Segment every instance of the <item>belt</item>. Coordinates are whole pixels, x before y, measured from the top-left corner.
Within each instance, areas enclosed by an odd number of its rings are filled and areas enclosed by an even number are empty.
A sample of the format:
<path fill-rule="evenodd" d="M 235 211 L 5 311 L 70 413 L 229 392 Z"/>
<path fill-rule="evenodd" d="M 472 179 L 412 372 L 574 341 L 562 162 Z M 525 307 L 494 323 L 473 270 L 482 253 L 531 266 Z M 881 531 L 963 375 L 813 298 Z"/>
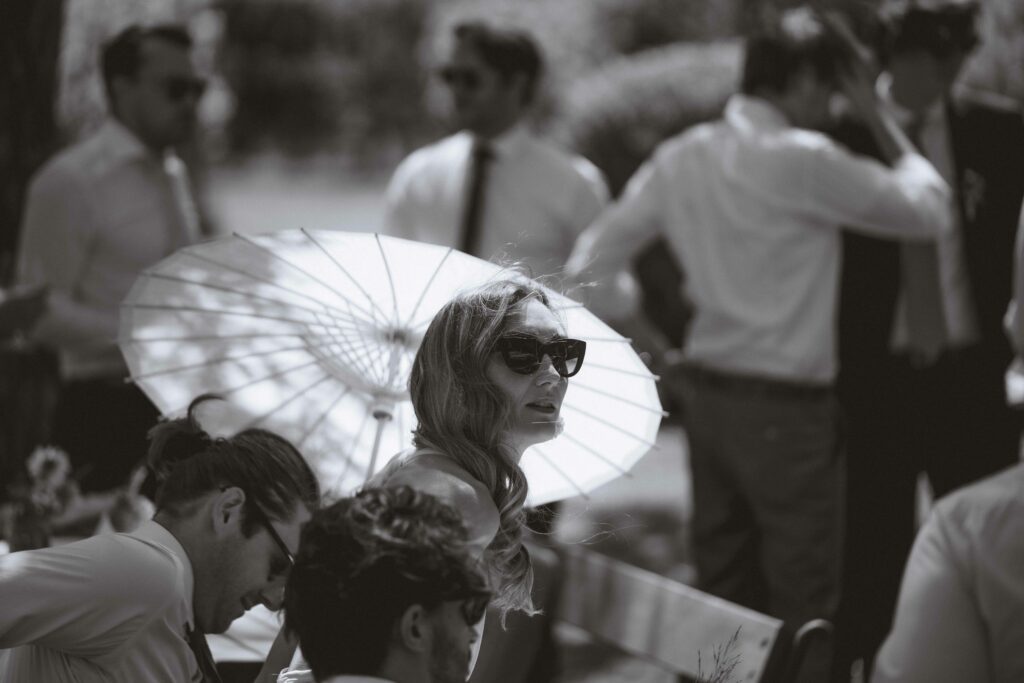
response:
<path fill-rule="evenodd" d="M 751 396 L 759 396 L 806 400 L 821 400 L 832 396 L 834 392 L 832 384 L 794 381 L 726 372 L 695 365 L 687 364 L 682 367 L 683 376 L 697 384 Z"/>

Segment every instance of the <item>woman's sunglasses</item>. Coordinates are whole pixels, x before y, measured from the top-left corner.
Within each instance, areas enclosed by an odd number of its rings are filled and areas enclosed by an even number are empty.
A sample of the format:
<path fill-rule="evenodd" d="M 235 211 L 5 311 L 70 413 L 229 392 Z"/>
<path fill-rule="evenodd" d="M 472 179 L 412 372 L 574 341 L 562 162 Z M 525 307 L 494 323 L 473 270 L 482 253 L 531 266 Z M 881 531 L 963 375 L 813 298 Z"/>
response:
<path fill-rule="evenodd" d="M 553 366 L 560 376 L 567 378 L 575 375 L 581 369 L 586 349 L 586 341 L 563 338 L 544 342 L 536 337 L 525 335 L 507 335 L 498 339 L 494 349 L 501 353 L 505 365 L 513 372 L 525 375 L 534 373 L 542 364 L 544 356 L 550 357 Z"/>

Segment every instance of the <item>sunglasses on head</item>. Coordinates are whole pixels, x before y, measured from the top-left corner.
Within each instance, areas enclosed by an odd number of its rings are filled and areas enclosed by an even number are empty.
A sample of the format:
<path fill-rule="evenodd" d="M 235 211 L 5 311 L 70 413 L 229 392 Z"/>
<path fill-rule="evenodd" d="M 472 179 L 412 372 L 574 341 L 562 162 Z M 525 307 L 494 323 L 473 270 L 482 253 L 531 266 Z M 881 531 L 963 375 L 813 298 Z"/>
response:
<path fill-rule="evenodd" d="M 477 90 L 482 84 L 482 79 L 480 73 L 474 69 L 455 67 L 444 67 L 439 70 L 439 75 L 442 81 L 449 87 L 460 87 L 467 90 Z"/>
<path fill-rule="evenodd" d="M 197 100 L 200 99 L 205 91 L 207 84 L 205 80 L 200 78 L 183 78 L 175 77 L 164 80 L 162 84 L 165 94 L 169 100 L 177 102 L 182 100 L 189 96 Z"/>
<path fill-rule="evenodd" d="M 527 375 L 536 371 L 541 365 L 545 356 L 550 357 L 553 366 L 560 376 L 567 378 L 575 375 L 581 369 L 586 349 L 586 341 L 564 338 L 543 341 L 531 335 L 511 334 L 499 338 L 494 349 L 501 353 L 505 365 L 515 373 Z"/>

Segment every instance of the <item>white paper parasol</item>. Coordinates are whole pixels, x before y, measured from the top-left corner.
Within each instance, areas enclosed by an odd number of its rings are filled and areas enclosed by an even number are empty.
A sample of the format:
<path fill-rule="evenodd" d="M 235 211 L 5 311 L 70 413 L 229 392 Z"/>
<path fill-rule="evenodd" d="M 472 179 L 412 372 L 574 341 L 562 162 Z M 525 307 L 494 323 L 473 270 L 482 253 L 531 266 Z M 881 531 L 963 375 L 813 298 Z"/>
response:
<path fill-rule="evenodd" d="M 226 432 L 257 425 L 289 438 L 308 457 L 327 488 L 344 493 L 358 486 L 388 458 L 410 445 L 415 418 L 406 387 L 416 349 L 435 312 L 462 289 L 516 273 L 452 249 L 367 233 L 297 230 L 250 237 L 238 235 L 184 248 L 142 273 L 122 306 L 119 342 L 134 381 L 167 416 L 181 416 L 194 396 L 206 392 L 220 393 L 229 402 L 216 429 Z M 654 378 L 625 339 L 578 303 L 548 289 L 554 307 L 572 335 L 589 343 L 583 370 L 570 380 L 562 411 L 566 429 L 557 439 L 529 449 L 521 462 L 529 481 L 531 506 L 584 493 L 624 473 L 653 446 L 662 413 Z"/>

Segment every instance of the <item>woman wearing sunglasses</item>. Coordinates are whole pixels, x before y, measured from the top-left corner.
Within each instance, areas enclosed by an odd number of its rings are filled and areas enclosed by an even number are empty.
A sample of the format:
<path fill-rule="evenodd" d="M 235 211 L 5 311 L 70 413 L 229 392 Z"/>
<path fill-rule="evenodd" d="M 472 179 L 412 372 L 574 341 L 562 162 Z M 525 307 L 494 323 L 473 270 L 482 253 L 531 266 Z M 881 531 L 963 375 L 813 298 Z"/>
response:
<path fill-rule="evenodd" d="M 527 483 L 518 462 L 528 447 L 555 438 L 561 431 L 560 409 L 570 378 L 581 369 L 586 343 L 568 338 L 541 288 L 515 281 L 492 282 L 455 298 L 440 310 L 427 330 L 413 365 L 409 388 L 418 424 L 414 432 L 414 450 L 398 455 L 373 481 L 383 485 L 406 484 L 444 499 L 462 512 L 473 544 L 491 576 L 495 591 L 494 603 L 504 614 L 513 609 L 533 611 L 531 598 L 532 572 L 528 553 L 522 545 Z"/>
<path fill-rule="evenodd" d="M 469 531 L 471 547 L 489 575 L 495 597 L 492 603 L 504 617 L 511 609 L 535 613 L 531 596 L 533 573 L 529 555 L 522 542 L 525 524 L 524 504 L 528 486 L 519 462 L 527 447 L 553 439 L 561 430 L 560 409 L 570 378 L 580 370 L 587 345 L 582 341 L 568 338 L 542 289 L 522 281 L 506 280 L 487 284 L 456 297 L 437 313 L 426 332 L 411 369 L 410 392 L 418 423 L 413 436 L 414 448 L 397 455 L 366 487 L 408 486 L 437 497 L 459 510 Z M 282 681 L 307 681 L 293 672 Z"/>

